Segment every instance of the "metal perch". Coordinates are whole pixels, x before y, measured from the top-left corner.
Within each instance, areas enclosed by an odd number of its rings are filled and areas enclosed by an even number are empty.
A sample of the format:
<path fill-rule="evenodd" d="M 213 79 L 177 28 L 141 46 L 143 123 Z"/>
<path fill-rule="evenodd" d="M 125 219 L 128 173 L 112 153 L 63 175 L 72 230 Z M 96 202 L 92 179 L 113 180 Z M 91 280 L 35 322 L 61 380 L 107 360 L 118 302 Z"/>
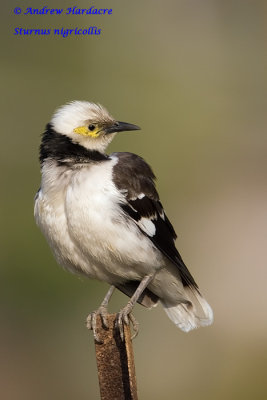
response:
<path fill-rule="evenodd" d="M 96 327 L 98 334 L 101 339 L 101 343 L 95 340 L 95 348 L 99 382 L 101 398 L 101 400 L 138 400 L 135 370 L 130 326 L 123 324 L 124 334 L 124 340 L 121 339 L 119 328 L 115 327 L 117 315 L 115 314 L 107 314 L 107 321 L 108 329 L 103 327 L 101 317 L 98 315 L 96 319 Z"/>

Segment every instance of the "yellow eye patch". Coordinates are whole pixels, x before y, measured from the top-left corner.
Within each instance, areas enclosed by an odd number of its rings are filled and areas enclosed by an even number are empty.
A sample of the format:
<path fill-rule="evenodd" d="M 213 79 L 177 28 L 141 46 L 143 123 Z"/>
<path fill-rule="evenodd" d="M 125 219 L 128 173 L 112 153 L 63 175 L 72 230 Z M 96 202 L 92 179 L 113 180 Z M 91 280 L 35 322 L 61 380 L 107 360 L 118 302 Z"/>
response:
<path fill-rule="evenodd" d="M 84 136 L 89 136 L 93 138 L 95 138 L 99 136 L 99 131 L 96 127 L 93 131 L 89 130 L 87 126 L 82 126 L 74 129 L 74 132 L 80 134 Z"/>

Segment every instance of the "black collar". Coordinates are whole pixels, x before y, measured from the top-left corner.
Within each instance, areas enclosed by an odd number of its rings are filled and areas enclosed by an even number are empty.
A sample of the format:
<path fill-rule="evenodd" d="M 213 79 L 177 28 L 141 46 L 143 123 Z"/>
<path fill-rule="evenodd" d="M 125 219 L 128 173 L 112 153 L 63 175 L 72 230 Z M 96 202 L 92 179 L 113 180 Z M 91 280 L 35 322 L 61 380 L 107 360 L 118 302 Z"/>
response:
<path fill-rule="evenodd" d="M 89 150 L 85 148 L 79 144 L 74 142 L 68 137 L 62 134 L 57 133 L 52 127 L 51 123 L 47 124 L 45 132 L 43 133 L 42 140 L 40 147 L 40 153 L 39 157 L 41 165 L 48 158 L 56 161 L 60 165 L 65 165 L 72 166 L 76 164 L 80 164 L 94 162 L 99 162 L 109 160 L 108 156 L 96 150 Z"/>

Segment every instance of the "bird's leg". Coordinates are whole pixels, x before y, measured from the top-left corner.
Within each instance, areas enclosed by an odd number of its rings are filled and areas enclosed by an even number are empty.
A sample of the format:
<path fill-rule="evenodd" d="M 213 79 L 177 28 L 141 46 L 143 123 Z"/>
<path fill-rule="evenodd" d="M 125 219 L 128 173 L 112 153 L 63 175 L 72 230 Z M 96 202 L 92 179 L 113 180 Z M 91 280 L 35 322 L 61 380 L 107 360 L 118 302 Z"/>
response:
<path fill-rule="evenodd" d="M 118 313 L 117 318 L 117 327 L 119 328 L 120 334 L 121 339 L 124 340 L 123 324 L 129 325 L 129 322 L 131 322 L 133 326 L 134 335 L 133 333 L 132 339 L 137 336 L 139 328 L 139 324 L 135 318 L 132 314 L 132 311 L 134 306 L 143 292 L 149 284 L 154 278 L 155 277 L 155 273 L 154 273 L 144 277 L 137 288 L 130 300 L 124 308 Z"/>
<path fill-rule="evenodd" d="M 88 315 L 87 320 L 87 328 L 94 331 L 93 332 L 94 338 L 97 342 L 101 343 L 101 341 L 96 331 L 96 323 L 97 315 L 100 315 L 102 322 L 103 326 L 108 329 L 108 323 L 106 318 L 107 316 L 107 307 L 110 299 L 116 287 L 112 285 L 109 289 L 101 304 L 99 308 Z"/>

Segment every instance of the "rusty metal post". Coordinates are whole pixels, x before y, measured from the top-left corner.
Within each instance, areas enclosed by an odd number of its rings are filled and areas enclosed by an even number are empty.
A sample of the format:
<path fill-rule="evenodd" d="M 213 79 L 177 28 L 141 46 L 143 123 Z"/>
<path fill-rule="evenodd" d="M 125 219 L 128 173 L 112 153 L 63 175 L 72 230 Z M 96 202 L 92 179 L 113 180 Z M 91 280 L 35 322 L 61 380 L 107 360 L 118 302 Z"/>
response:
<path fill-rule="evenodd" d="M 95 348 L 98 372 L 101 400 L 138 400 L 133 350 L 132 346 L 130 326 L 124 326 L 124 333 L 125 339 L 123 342 L 120 337 L 119 330 L 115 328 L 115 324 L 116 314 L 109 314 L 107 318 L 109 329 L 103 328 L 100 317 L 97 317 L 97 331 L 103 343 L 99 343 L 95 341 Z"/>

